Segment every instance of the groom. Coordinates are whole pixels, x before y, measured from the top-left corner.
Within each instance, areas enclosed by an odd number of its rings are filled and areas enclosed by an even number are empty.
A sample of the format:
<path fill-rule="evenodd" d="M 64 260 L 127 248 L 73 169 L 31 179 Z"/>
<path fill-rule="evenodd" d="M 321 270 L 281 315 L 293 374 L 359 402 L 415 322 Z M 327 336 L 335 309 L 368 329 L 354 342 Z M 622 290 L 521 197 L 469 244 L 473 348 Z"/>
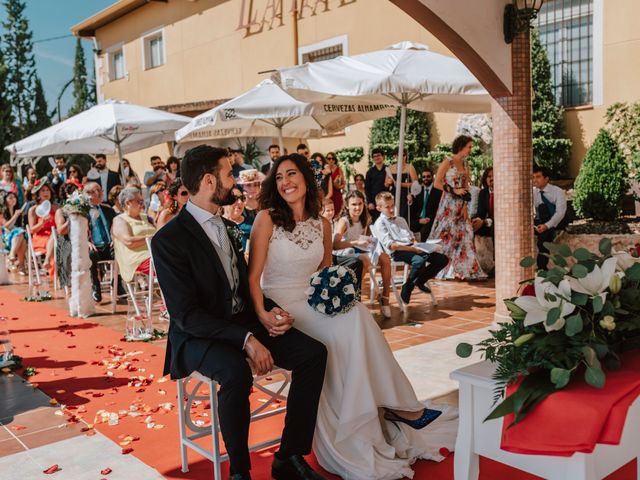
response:
<path fill-rule="evenodd" d="M 294 319 L 268 299 L 264 299 L 269 314 L 263 319 L 258 319 L 252 305 L 247 278 L 247 266 L 234 238 L 226 232 L 232 225 L 217 214 L 221 206 L 232 204 L 235 200 L 231 192 L 234 182 L 228 150 L 202 145 L 188 151 L 181 164 L 181 178 L 191 197 L 178 216 L 157 232 L 152 241 L 152 250 L 158 277 L 170 316 L 170 321 L 164 374 L 170 373 L 173 379 L 184 378 L 196 370 L 219 383 L 219 414 L 221 430 L 230 460 L 230 471 L 232 480 L 250 479 L 250 461 L 248 447 L 250 415 L 249 395 L 254 381 L 250 364 L 259 375 L 269 372 L 275 365 L 293 371 L 280 449 L 275 455 L 271 472 L 276 480 L 310 479 L 319 480 L 324 479 L 309 467 L 302 456 L 310 453 L 328 351 L 324 345 L 291 327 Z"/>

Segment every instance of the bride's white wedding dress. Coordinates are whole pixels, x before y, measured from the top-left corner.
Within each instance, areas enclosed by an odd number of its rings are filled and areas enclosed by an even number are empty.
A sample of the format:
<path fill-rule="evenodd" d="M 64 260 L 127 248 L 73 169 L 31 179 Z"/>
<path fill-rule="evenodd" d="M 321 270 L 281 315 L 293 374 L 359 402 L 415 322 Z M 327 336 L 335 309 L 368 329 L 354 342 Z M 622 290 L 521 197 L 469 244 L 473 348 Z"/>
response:
<path fill-rule="evenodd" d="M 297 224 L 293 232 L 287 232 L 280 227 L 274 227 L 261 283 L 265 295 L 272 299 L 294 316 L 296 328 L 325 344 L 328 350 L 328 363 L 319 408 L 314 441 L 314 451 L 321 467 L 346 479 L 394 479 L 414 476 L 410 465 L 418 458 L 442 461 L 441 448 L 453 450 L 457 428 L 457 410 L 446 407 L 441 416 L 422 430 L 416 430 L 402 423 L 395 424 L 383 419 L 381 406 L 406 411 L 421 411 L 425 405 L 419 402 L 411 385 L 396 361 L 378 326 L 366 307 L 359 303 L 347 313 L 331 317 L 318 313 L 308 305 L 305 290 L 309 285 L 309 279 L 323 259 L 324 251 L 321 219 L 310 219 Z M 425 375 L 429 375 L 429 365 L 425 365 Z"/>

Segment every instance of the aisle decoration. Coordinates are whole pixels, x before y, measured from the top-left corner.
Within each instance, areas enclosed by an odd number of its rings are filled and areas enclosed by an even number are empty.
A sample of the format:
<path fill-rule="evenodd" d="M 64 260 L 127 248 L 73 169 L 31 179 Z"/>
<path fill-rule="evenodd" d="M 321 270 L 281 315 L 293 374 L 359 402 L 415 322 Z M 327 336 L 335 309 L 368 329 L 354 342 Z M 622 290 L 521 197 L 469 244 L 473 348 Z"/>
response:
<path fill-rule="evenodd" d="M 330 266 L 312 274 L 310 278 L 310 285 L 305 292 L 308 296 L 308 304 L 317 311 L 328 316 L 334 316 L 341 313 L 345 313 L 355 306 L 359 299 L 355 286 L 356 276 L 353 270 L 343 266 Z"/>
<path fill-rule="evenodd" d="M 497 382 L 495 393 L 496 406 L 486 420 L 514 414 L 512 426 L 518 423 L 542 400 L 566 386 L 577 376 L 583 376 L 585 381 L 594 388 L 604 388 L 606 383 L 606 370 L 616 370 L 621 368 L 621 352 L 640 348 L 640 251 L 634 248 L 626 252 L 613 252 L 610 238 L 600 240 L 599 253 L 593 253 L 584 248 L 571 249 L 566 245 L 546 243 L 555 266 L 547 271 L 539 271 L 534 278 L 524 282 L 520 296 L 505 300 L 512 322 L 498 323 L 499 329 L 490 331 L 490 337 L 476 345 L 485 359 L 497 365 L 494 378 Z M 472 354 L 473 346 L 462 342 L 457 348 L 458 355 L 465 358 Z M 521 266 L 528 268 L 536 264 L 532 256 L 521 260 Z M 512 394 L 503 399 L 506 386 Z"/>
<path fill-rule="evenodd" d="M 91 293 L 92 283 L 90 273 L 91 262 L 89 256 L 88 233 L 88 219 L 91 209 L 91 205 L 87 197 L 76 190 L 63 205 L 63 210 L 69 217 L 69 236 L 72 248 L 71 267 L 71 294 L 69 300 L 69 306 L 70 316 L 85 318 L 96 313 L 96 307 Z"/>

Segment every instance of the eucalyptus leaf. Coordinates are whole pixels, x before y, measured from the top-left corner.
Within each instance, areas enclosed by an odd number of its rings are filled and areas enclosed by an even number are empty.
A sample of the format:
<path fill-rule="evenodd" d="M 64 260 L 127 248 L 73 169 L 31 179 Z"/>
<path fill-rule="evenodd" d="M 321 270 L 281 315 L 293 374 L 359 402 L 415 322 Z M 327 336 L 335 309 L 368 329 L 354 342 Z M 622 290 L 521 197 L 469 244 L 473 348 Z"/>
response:
<path fill-rule="evenodd" d="M 604 304 L 602 298 L 603 297 L 597 296 L 593 298 L 593 310 L 596 314 L 601 312 L 603 308 Z"/>
<path fill-rule="evenodd" d="M 574 264 L 571 270 L 573 276 L 578 279 L 585 278 L 588 274 L 589 273 L 588 269 L 584 265 L 578 264 Z"/>
<path fill-rule="evenodd" d="M 546 325 L 550 326 L 554 325 L 559 318 L 561 313 L 561 309 L 558 307 L 554 307 L 547 312 Z"/>
<path fill-rule="evenodd" d="M 594 349 L 589 346 L 585 346 L 582 348 L 582 352 L 588 365 L 590 366 L 594 365 L 597 360 L 597 356 L 595 351 L 594 350 Z"/>
<path fill-rule="evenodd" d="M 588 295 L 583 293 L 579 292 L 572 291 L 571 296 L 571 303 L 578 306 L 584 306 L 587 304 L 588 300 Z"/>
<path fill-rule="evenodd" d="M 609 238 L 602 238 L 599 243 L 599 250 L 602 255 L 607 256 L 611 254 L 612 244 L 611 239 Z"/>
<path fill-rule="evenodd" d="M 640 281 L 640 263 L 636 263 L 626 270 L 625 274 L 628 280 L 635 281 Z"/>
<path fill-rule="evenodd" d="M 553 368 L 550 373 L 550 379 L 555 385 L 555 389 L 560 389 L 567 385 L 570 379 L 571 373 L 570 371 L 562 368 Z"/>
<path fill-rule="evenodd" d="M 526 316 L 526 311 L 525 311 L 516 305 L 514 301 L 510 300 L 506 300 L 504 301 L 505 305 L 510 312 L 513 319 L 518 320 L 523 320 Z"/>
<path fill-rule="evenodd" d="M 558 251 L 559 245 L 555 243 L 551 242 L 544 242 L 543 245 L 549 252 L 554 253 L 558 253 Z"/>
<path fill-rule="evenodd" d="M 535 259 L 531 256 L 527 256 L 520 261 L 520 266 L 524 268 L 528 268 L 532 266 L 536 263 Z"/>
<path fill-rule="evenodd" d="M 473 350 L 473 346 L 467 343 L 462 342 L 464 343 L 459 343 L 456 348 L 456 353 L 459 357 L 463 358 L 467 358 L 472 354 Z"/>
<path fill-rule="evenodd" d="M 572 253 L 571 249 L 568 245 L 564 244 L 558 244 L 558 246 L 557 250 L 558 254 L 566 258 L 567 257 L 571 257 Z"/>
<path fill-rule="evenodd" d="M 554 254 L 553 259 L 554 264 L 555 264 L 562 267 L 566 267 L 567 265 L 565 258 L 559 255 L 555 255 Z"/>
<path fill-rule="evenodd" d="M 606 380 L 605 375 L 601 368 L 588 367 L 585 372 L 585 380 L 588 384 L 597 388 L 603 388 L 605 384 Z"/>
<path fill-rule="evenodd" d="M 573 253 L 574 258 L 579 261 L 585 261 L 591 259 L 592 255 L 587 249 L 583 248 L 577 248 Z"/>
<path fill-rule="evenodd" d="M 578 333 L 582 331 L 583 327 L 583 321 L 581 315 L 578 313 L 567 318 L 565 328 L 565 334 L 570 337 L 571 337 Z"/>

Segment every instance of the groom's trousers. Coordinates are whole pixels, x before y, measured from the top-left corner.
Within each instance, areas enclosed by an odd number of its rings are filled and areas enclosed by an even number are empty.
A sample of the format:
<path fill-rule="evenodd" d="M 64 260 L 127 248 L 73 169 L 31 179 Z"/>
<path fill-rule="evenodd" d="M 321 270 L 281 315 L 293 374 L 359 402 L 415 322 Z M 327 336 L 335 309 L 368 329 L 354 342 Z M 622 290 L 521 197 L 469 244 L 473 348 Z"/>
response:
<path fill-rule="evenodd" d="M 253 334 L 271 353 L 276 365 L 292 372 L 292 380 L 287 401 L 287 408 L 279 453 L 284 457 L 297 454 L 306 455 L 310 453 L 315 426 L 319 399 L 323 383 L 327 356 L 326 347 L 320 342 L 293 328 L 281 336 L 271 337 L 261 323 L 253 315 L 242 313 L 234 316 L 234 320 L 249 329 Z M 253 384 L 253 376 L 249 366 L 245 352 L 223 343 L 211 342 L 206 354 L 197 370 L 204 375 L 217 381 L 220 385 L 218 413 L 221 431 L 230 460 L 231 473 L 247 473 L 251 469 L 248 445 L 248 438 L 250 419 L 249 395 Z"/>

